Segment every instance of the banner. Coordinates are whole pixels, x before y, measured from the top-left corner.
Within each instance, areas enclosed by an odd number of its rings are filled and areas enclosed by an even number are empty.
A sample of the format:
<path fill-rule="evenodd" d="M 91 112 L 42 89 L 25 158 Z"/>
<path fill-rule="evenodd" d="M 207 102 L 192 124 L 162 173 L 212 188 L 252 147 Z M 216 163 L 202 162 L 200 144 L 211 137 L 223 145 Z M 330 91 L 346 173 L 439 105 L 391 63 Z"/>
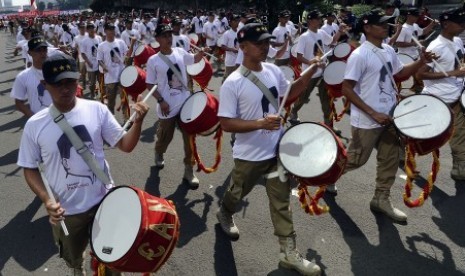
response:
<path fill-rule="evenodd" d="M 20 18 L 28 17 L 47 16 L 53 16 L 66 15 L 79 14 L 81 10 L 65 10 L 67 11 L 53 10 L 46 11 L 32 10 L 34 11 L 21 12 L 5 15 L 9 18 L 11 18 L 22 17 Z"/>

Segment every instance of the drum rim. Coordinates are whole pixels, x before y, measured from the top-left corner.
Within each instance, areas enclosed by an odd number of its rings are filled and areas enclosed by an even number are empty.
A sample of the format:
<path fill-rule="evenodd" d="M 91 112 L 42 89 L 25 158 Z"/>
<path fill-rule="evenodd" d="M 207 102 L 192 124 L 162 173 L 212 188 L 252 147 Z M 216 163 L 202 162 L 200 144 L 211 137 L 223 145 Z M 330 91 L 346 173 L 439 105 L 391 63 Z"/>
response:
<path fill-rule="evenodd" d="M 287 65 L 280 65 L 279 67 L 284 74 L 283 69 L 284 71 L 284 69 L 289 71 L 292 72 L 292 81 L 295 77 L 295 73 L 291 66 Z M 287 76 L 286 74 L 283 75 Z"/>
<path fill-rule="evenodd" d="M 447 108 L 451 116 L 450 119 L 448 126 L 443 132 L 435 136 L 427 138 L 421 137 L 414 137 L 410 135 L 408 135 L 399 128 L 395 122 L 395 118 L 393 121 L 393 124 L 397 131 L 399 131 L 401 134 L 410 139 L 423 140 L 428 140 L 436 138 L 444 134 L 444 133 L 453 123 L 453 112 L 447 103 L 446 103 L 441 99 L 438 97 L 434 95 L 428 94 L 415 94 L 406 97 L 400 101 L 399 102 L 395 107 L 393 111 L 393 115 L 394 114 L 395 108 L 402 102 L 406 100 L 411 97 L 424 96 L 426 96 L 434 98 L 442 102 Z"/>
<path fill-rule="evenodd" d="M 396 54 L 403 65 L 404 65 L 406 64 L 402 63 L 401 58 L 400 60 L 399 56 L 405 56 L 409 58 L 410 58 L 411 62 L 413 62 L 416 60 L 414 59 L 410 55 L 403 53 L 396 53 Z"/>
<path fill-rule="evenodd" d="M 351 46 L 350 44 L 346 42 L 341 42 L 343 43 L 339 43 L 334 47 L 333 51 L 333 55 L 337 58 L 343 58 L 350 54 L 351 50 Z M 344 56 L 340 56 L 336 55 L 336 50 L 339 46 L 340 49 L 343 46 L 348 46 L 349 51 Z"/>
<path fill-rule="evenodd" d="M 460 104 L 461 102 L 462 108 L 464 108 L 465 110 L 465 92 L 462 92 L 460 99 Z"/>
<path fill-rule="evenodd" d="M 150 44 L 151 47 L 154 48 L 159 48 L 160 46 L 159 42 L 157 41 L 152 41 Z M 151 44 L 156 43 L 157 46 L 158 44 L 158 47 L 153 47 L 153 45 Z"/>
<path fill-rule="evenodd" d="M 140 54 L 144 52 L 144 50 L 143 50 L 139 52 L 137 51 L 140 49 L 145 49 L 146 45 L 144 44 L 140 44 L 142 45 L 139 45 L 136 49 L 134 53 L 135 56 L 139 56 Z"/>
<path fill-rule="evenodd" d="M 337 153 L 334 158 L 334 162 L 338 161 L 337 160 L 337 156 L 338 156 L 340 152 L 340 148 L 339 148 L 337 139 L 335 135 L 331 129 L 327 126 L 321 123 L 313 122 L 301 122 L 286 129 L 286 130 L 281 137 L 278 143 L 277 152 L 277 156 L 279 160 L 283 160 L 280 157 L 280 152 L 281 142 L 282 138 L 286 132 L 293 128 L 303 124 L 311 124 L 320 126 L 330 131 L 334 139 L 334 141 L 337 151 Z M 286 167 L 284 163 L 280 161 L 281 165 L 283 166 L 285 170 L 289 172 L 293 175 L 300 178 L 309 179 L 321 176 L 325 174 L 332 169 L 332 166 L 323 172 L 317 175 L 311 176 L 302 176 L 294 173 Z"/>
<path fill-rule="evenodd" d="M 324 80 L 326 84 L 331 85 L 338 85 L 342 83 L 344 79 L 344 75 L 342 75 L 342 81 L 339 83 L 333 84 L 327 83 L 326 79 L 325 78 L 326 74 L 324 73 L 328 70 L 325 70 L 334 63 L 334 64 L 338 63 L 336 64 L 343 64 L 345 65 L 344 70 L 345 71 L 346 66 L 347 68 L 347 62 L 339 60 L 335 61 L 334 61 L 330 63 L 326 66 L 324 71 L 323 72 L 323 80 Z"/>
<path fill-rule="evenodd" d="M 205 95 L 206 100 L 206 104 L 208 104 L 208 94 L 204 91 L 197 91 L 193 93 L 184 101 L 184 102 L 181 106 L 179 113 L 179 119 L 183 124 L 189 123 L 197 119 L 198 117 L 198 116 L 194 119 L 188 122 L 184 122 L 181 117 L 181 114 L 184 107 L 188 101 L 190 99 L 195 95 L 198 93 L 204 93 Z"/>
<path fill-rule="evenodd" d="M 203 57 L 199 62 L 191 64 L 186 66 L 186 70 L 187 74 L 189 74 L 191 76 L 196 76 L 202 72 L 205 68 L 206 64 L 206 62 Z M 194 75 L 189 72 L 189 68 L 191 68 L 188 66 L 193 66 L 198 64 L 201 63 L 202 63 L 203 61 L 204 65 L 202 68 L 202 70 L 201 70 L 196 74 Z"/>
<path fill-rule="evenodd" d="M 138 76 L 139 73 L 137 69 L 137 66 L 131 65 L 126 67 L 121 71 L 120 78 L 120 82 L 121 86 L 123 86 L 125 88 L 131 87 L 135 82 L 136 84 L 137 78 L 137 77 L 134 80 L 129 86 L 124 86 L 122 81 L 122 77 L 125 70 L 132 70 L 134 68 L 136 73 L 137 73 Z"/>
<path fill-rule="evenodd" d="M 89 245 L 94 253 L 95 258 L 100 262 L 107 264 L 111 264 L 112 263 L 117 262 L 126 257 L 126 255 L 131 251 L 129 250 L 125 253 L 118 259 L 114 261 L 110 262 L 102 260 L 97 254 L 95 249 L 92 237 L 93 227 L 94 229 L 95 216 L 100 208 L 101 205 L 106 198 L 114 191 L 121 188 L 128 188 L 134 192 L 139 197 L 137 191 L 130 186 L 126 185 L 119 185 L 121 186 L 116 186 L 110 189 L 105 195 L 99 203 L 93 219 L 92 222 L 90 229 L 89 238 Z M 137 234 L 130 248 L 135 244 L 138 239 L 140 235 L 141 229 L 139 225 L 139 231 L 138 229 Z M 143 210 L 141 210 L 141 215 L 140 222 L 142 223 Z"/>

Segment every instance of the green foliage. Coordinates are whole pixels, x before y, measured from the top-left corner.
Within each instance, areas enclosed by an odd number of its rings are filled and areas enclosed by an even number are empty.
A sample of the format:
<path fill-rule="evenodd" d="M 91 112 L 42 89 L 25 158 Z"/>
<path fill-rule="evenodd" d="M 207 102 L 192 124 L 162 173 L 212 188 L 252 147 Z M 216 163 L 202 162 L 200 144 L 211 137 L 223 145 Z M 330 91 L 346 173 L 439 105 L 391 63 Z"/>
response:
<path fill-rule="evenodd" d="M 38 10 L 40 11 L 44 11 L 46 6 L 46 5 L 43 1 L 39 1 L 41 2 L 38 2 L 37 7 Z"/>
<path fill-rule="evenodd" d="M 356 4 L 352 6 L 352 13 L 358 18 L 362 15 L 368 12 L 374 8 L 374 6 L 365 4 Z"/>

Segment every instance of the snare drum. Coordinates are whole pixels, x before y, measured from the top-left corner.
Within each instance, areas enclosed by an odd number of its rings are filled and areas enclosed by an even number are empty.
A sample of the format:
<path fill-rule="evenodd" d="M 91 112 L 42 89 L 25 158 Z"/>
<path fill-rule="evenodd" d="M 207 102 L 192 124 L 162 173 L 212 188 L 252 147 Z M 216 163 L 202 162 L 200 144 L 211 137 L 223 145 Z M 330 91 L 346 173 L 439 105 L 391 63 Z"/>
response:
<path fill-rule="evenodd" d="M 103 199 L 97 211 L 92 224 L 90 244 L 92 250 L 97 259 L 111 268 L 119 271 L 136 272 L 155 272 L 163 265 L 170 256 L 178 240 L 180 223 L 174 205 L 171 201 L 153 196 L 135 187 L 123 186 L 118 186 L 108 193 Z"/>
<path fill-rule="evenodd" d="M 323 124 L 310 122 L 305 122 L 288 128 L 283 135 L 278 145 L 278 156 L 281 163 L 286 170 L 302 184 L 313 186 L 325 185 L 335 183 L 339 178 L 343 172 L 347 159 L 347 155 L 342 143 L 332 130 Z"/>
<path fill-rule="evenodd" d="M 141 45 L 136 49 L 134 59 L 134 65 L 139 66 L 145 65 L 151 56 L 156 54 L 155 50 L 151 47 L 147 45 Z"/>
<path fill-rule="evenodd" d="M 203 58 L 197 63 L 191 65 L 187 65 L 187 73 L 192 76 L 194 80 L 198 83 L 202 90 L 206 88 L 208 85 L 213 75 L 213 69 L 211 65 L 206 58 Z"/>
<path fill-rule="evenodd" d="M 219 103 L 217 99 L 210 93 L 201 91 L 193 94 L 185 101 L 181 108 L 180 115 L 180 127 L 189 134 L 199 134 L 205 136 L 210 135 L 218 129 L 219 125 L 219 119 L 217 115 Z"/>
<path fill-rule="evenodd" d="M 160 49 L 160 44 L 156 41 L 154 41 L 150 43 L 150 47 L 154 49 L 156 54 L 157 53 L 158 53 Z"/>
<path fill-rule="evenodd" d="M 334 98 L 338 97 L 342 97 L 342 84 L 344 77 L 346 66 L 346 62 L 342 61 L 335 61 L 327 65 L 323 73 L 323 78 L 326 84 L 329 96 Z"/>
<path fill-rule="evenodd" d="M 407 54 L 399 53 L 398 52 L 397 57 L 398 57 L 400 61 L 404 66 L 414 62 L 414 59 L 408 55 Z M 402 78 L 397 77 L 397 75 L 394 75 L 394 80 L 397 82 L 403 82 L 408 80 L 411 76 L 406 77 Z"/>
<path fill-rule="evenodd" d="M 347 60 L 354 49 L 349 43 L 340 43 L 336 45 L 333 50 L 333 58 L 331 58 L 335 61 L 341 60 L 343 61 L 347 61 Z"/>
<path fill-rule="evenodd" d="M 394 110 L 394 124 L 397 129 L 406 140 L 413 145 L 416 152 L 420 155 L 427 154 L 444 145 L 449 140 L 452 135 L 453 129 L 453 114 L 449 106 L 437 97 L 430 95 L 420 94 L 422 95 L 413 95 L 401 100 Z"/>
<path fill-rule="evenodd" d="M 279 66 L 279 67 L 285 76 L 285 77 L 287 80 L 292 82 L 293 81 L 297 78 L 296 77 L 294 70 L 289 66 L 285 65 L 281 66 Z"/>
<path fill-rule="evenodd" d="M 189 33 L 188 36 L 192 44 L 198 45 L 197 44 L 199 40 L 199 38 L 197 34 L 195 33 Z"/>
<path fill-rule="evenodd" d="M 122 72 L 120 76 L 120 84 L 124 87 L 126 92 L 131 96 L 133 100 L 137 99 L 137 96 L 142 93 L 146 90 L 146 72 L 140 68 L 136 66 L 127 66 Z"/>

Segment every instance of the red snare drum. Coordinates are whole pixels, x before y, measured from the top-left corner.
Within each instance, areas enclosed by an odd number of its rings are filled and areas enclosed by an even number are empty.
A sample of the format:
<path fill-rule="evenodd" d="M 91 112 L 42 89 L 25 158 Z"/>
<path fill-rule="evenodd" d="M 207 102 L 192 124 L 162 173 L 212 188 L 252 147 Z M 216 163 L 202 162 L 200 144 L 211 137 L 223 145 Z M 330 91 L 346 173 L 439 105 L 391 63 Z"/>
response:
<path fill-rule="evenodd" d="M 342 84 L 344 77 L 346 66 L 346 62 L 342 61 L 335 61 L 327 65 L 323 73 L 323 78 L 326 84 L 329 96 L 334 98 L 342 96 Z"/>
<path fill-rule="evenodd" d="M 209 135 L 216 131 L 219 126 L 219 119 L 217 115 L 219 104 L 218 100 L 210 93 L 201 91 L 193 94 L 185 101 L 181 108 L 180 115 L 180 127 L 189 134 L 199 134 L 205 136 Z"/>
<path fill-rule="evenodd" d="M 120 76 L 120 84 L 124 87 L 126 92 L 131 95 L 133 100 L 137 99 L 137 96 L 142 93 L 146 90 L 146 72 L 140 68 L 136 66 L 127 66 L 122 72 Z"/>
<path fill-rule="evenodd" d="M 398 53 L 397 56 L 398 57 L 400 61 L 404 66 L 414 62 L 414 59 L 408 55 L 406 54 Z M 408 80 L 408 79 L 412 77 L 410 76 L 402 78 L 400 78 L 395 75 L 394 76 L 394 80 L 397 82 L 403 82 Z"/>
<path fill-rule="evenodd" d="M 151 47 L 147 45 L 141 45 L 136 49 L 134 59 L 134 65 L 139 66 L 145 65 L 151 56 L 156 54 L 155 50 Z"/>
<path fill-rule="evenodd" d="M 171 254 L 178 240 L 180 223 L 174 205 L 171 201 L 153 196 L 135 187 L 119 186 L 110 191 L 103 199 L 98 209 L 92 224 L 90 244 L 93 252 L 98 260 L 111 268 L 119 271 L 136 272 L 155 272 L 164 264 Z"/>
<path fill-rule="evenodd" d="M 301 70 L 300 63 L 297 58 L 297 44 L 294 44 L 291 48 L 290 62 L 293 69 L 295 73 L 295 79 L 298 79 L 300 76 Z"/>
<path fill-rule="evenodd" d="M 187 66 L 187 73 L 192 76 L 194 80 L 198 83 L 202 90 L 206 88 L 208 85 L 213 75 L 213 70 L 211 65 L 207 59 L 205 58 L 204 58 L 197 63 L 190 65 Z"/>
<path fill-rule="evenodd" d="M 288 128 L 283 135 L 278 145 L 278 156 L 283 167 L 302 184 L 313 186 L 325 185 L 335 183 L 339 178 L 344 170 L 347 159 L 347 154 L 339 138 L 334 134 L 330 128 L 320 123 L 306 122 Z"/>
<path fill-rule="evenodd" d="M 150 47 L 154 49 L 156 54 L 157 53 L 158 53 L 160 49 L 160 44 L 156 41 L 154 41 L 150 43 Z"/>
<path fill-rule="evenodd" d="M 354 49 L 349 43 L 340 43 L 336 45 L 333 50 L 333 60 L 336 61 L 338 60 L 347 61 L 347 60 Z"/>
<path fill-rule="evenodd" d="M 449 106 L 437 97 L 430 95 L 420 94 L 422 95 L 413 95 L 401 100 L 394 110 L 394 124 L 400 133 L 406 138 L 407 142 L 412 142 L 415 150 L 419 155 L 423 155 L 429 153 L 445 144 L 451 137 L 453 130 L 453 114 Z"/>
<path fill-rule="evenodd" d="M 199 40 L 199 38 L 197 34 L 195 33 L 189 33 L 188 36 L 192 44 L 198 45 L 197 44 Z"/>

